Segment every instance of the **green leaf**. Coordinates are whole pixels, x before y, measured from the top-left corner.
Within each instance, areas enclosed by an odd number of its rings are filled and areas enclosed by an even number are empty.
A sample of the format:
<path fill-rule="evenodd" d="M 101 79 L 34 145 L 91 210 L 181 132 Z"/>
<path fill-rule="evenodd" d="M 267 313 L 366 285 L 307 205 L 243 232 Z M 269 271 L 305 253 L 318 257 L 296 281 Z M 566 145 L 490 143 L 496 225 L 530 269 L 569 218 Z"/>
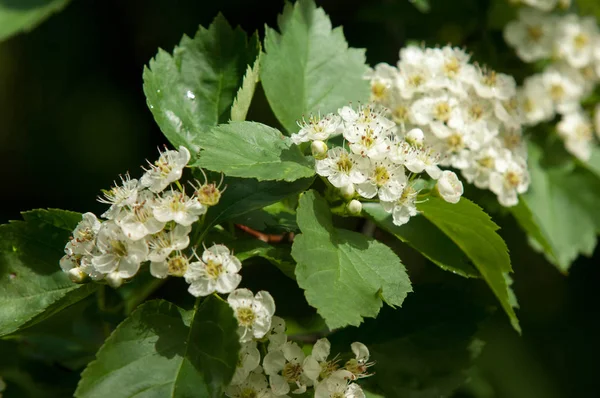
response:
<path fill-rule="evenodd" d="M 60 210 L 52 209 L 50 210 L 35 210 L 23 213 L 24 221 L 16 221 L 0 226 L 0 309 L 0 336 L 11 333 L 40 321 L 84 298 L 95 290 L 94 284 L 81 285 L 73 284 L 59 266 L 59 260 L 64 254 L 64 247 L 77 223 L 81 220 L 81 214 Z"/>
<path fill-rule="evenodd" d="M 235 370 L 240 347 L 236 321 L 228 304 L 221 299 L 210 296 L 192 310 L 186 311 L 166 301 L 158 300 L 148 302 L 139 307 L 112 334 L 98 352 L 96 360 L 90 363 L 83 373 L 75 397 L 110 397 L 114 398 L 139 396 L 154 397 L 221 397 Z"/>
<path fill-rule="evenodd" d="M 6 39 L 13 35 L 23 31 L 30 31 L 54 13 L 59 11 L 69 3 L 69 0 L 47 0 L 43 1 L 35 0 L 20 0 L 16 1 L 0 1 L 0 40 Z"/>
<path fill-rule="evenodd" d="M 265 259 L 278 268 L 287 276 L 292 279 L 295 279 L 295 264 L 290 254 L 289 245 L 286 247 L 277 247 L 257 239 L 236 239 L 226 243 L 227 247 L 231 249 L 235 255 L 241 262 L 251 258 L 258 257 Z"/>
<path fill-rule="evenodd" d="M 231 110 L 231 120 L 236 121 L 244 121 L 247 115 L 259 78 L 260 54 L 252 67 L 248 66 L 243 81 L 242 85 L 238 91 L 233 103 Z"/>
<path fill-rule="evenodd" d="M 248 40 L 245 34 L 239 27 L 233 30 L 223 16 L 218 15 L 208 29 L 201 27 L 193 39 L 184 36 L 171 55 L 161 49 L 144 70 L 144 90 L 149 108 L 162 131 L 169 141 L 176 147 L 182 145 L 196 153 L 199 149 L 198 139 L 210 127 L 229 120 L 235 95 L 242 84 L 247 65 L 254 63 L 259 53 L 259 43 L 256 34 Z"/>
<path fill-rule="evenodd" d="M 431 10 L 431 6 L 429 0 L 409 0 L 409 2 L 413 4 L 419 11 L 423 13 L 427 13 Z"/>
<path fill-rule="evenodd" d="M 496 232 L 499 228 L 479 206 L 463 197 L 457 204 L 450 204 L 439 198 L 431 197 L 417 206 L 423 215 L 443 232 L 468 256 L 483 278 L 490 287 L 508 316 L 514 329 L 520 332 L 519 322 L 511 303 L 513 296 L 507 281 L 506 275 L 512 271 L 507 247 L 504 241 Z"/>
<path fill-rule="evenodd" d="M 582 165 L 586 168 L 591 172 L 595 174 L 599 179 L 600 177 L 600 147 L 596 145 L 593 145 L 592 148 L 591 156 L 589 160 L 585 162 L 582 162 Z"/>
<path fill-rule="evenodd" d="M 480 273 L 473 267 L 468 258 L 455 243 L 425 218 L 420 216 L 411 218 L 410 222 L 401 226 L 394 225 L 391 215 L 384 210 L 380 204 L 376 203 L 363 203 L 363 209 L 368 216 L 381 228 L 389 232 L 421 253 L 421 254 L 444 270 L 458 274 L 465 277 L 481 277 Z"/>
<path fill-rule="evenodd" d="M 468 371 L 473 365 L 473 361 L 479 354 L 481 343 L 477 338 L 478 326 L 486 317 L 486 311 L 480 301 L 469 292 L 469 286 L 465 283 L 461 283 L 462 289 L 458 290 L 436 285 L 415 287 L 415 293 L 408 297 L 401 310 L 383 309 L 377 319 L 369 319 L 358 328 L 348 328 L 335 333 L 330 338 L 332 345 L 332 352 L 347 352 L 352 342 L 359 341 L 367 345 L 371 354 L 370 360 L 376 364 L 370 369 L 375 374 L 364 380 L 363 387 L 386 397 L 419 398 L 431 398 L 448 397 L 468 378 Z"/>
<path fill-rule="evenodd" d="M 511 209 L 518 222 L 528 234 L 534 247 L 544 252 L 546 258 L 565 274 L 574 260 L 581 254 L 591 256 L 597 243 L 596 235 L 600 230 L 600 214 L 597 210 L 597 205 L 600 201 L 600 180 L 589 171 L 569 165 L 551 166 L 544 167 L 542 159 L 544 152 L 539 146 L 530 142 L 528 159 L 531 182 L 528 192 L 521 197 L 521 204 Z"/>
<path fill-rule="evenodd" d="M 217 205 L 209 209 L 204 222 L 204 228 L 207 230 L 211 227 L 229 219 L 235 218 L 255 210 L 257 210 L 291 196 L 299 194 L 309 188 L 313 181 L 312 178 L 298 180 L 290 183 L 286 182 L 264 181 L 260 182 L 255 179 L 237 178 L 227 177 L 224 181 L 227 187 L 220 200 Z"/>
<path fill-rule="evenodd" d="M 313 159 L 304 156 L 298 147 L 292 143 L 291 139 L 282 135 L 278 130 L 262 124 L 253 122 L 230 122 L 232 123 L 217 126 L 211 129 L 200 137 L 198 141 L 202 148 L 199 159 L 194 165 L 214 171 L 221 172 L 233 177 L 255 178 L 260 181 L 267 180 L 277 180 L 294 181 L 302 178 L 311 177 L 315 174 Z"/>
<path fill-rule="evenodd" d="M 317 7 L 312 0 L 299 0 L 293 5 L 288 2 L 278 20 L 280 34 L 273 29 L 267 28 L 265 34 L 265 51 L 261 63 L 261 80 L 268 101 L 274 113 L 283 126 L 290 132 L 298 131 L 296 123 L 303 115 L 334 112 L 339 108 L 351 102 L 369 101 L 369 83 L 362 78 L 366 71 L 364 49 L 349 49 L 341 28 L 332 29 L 331 22 L 323 10 Z"/>
<path fill-rule="evenodd" d="M 329 207 L 326 201 L 314 191 L 308 191 L 300 197 L 297 219 L 302 234 L 295 237 L 292 249 L 292 256 L 297 262 L 296 275 L 299 286 L 305 290 L 305 295 L 309 304 L 316 308 L 331 329 L 352 325 L 358 326 L 365 317 L 376 317 L 382 305 L 382 299 L 391 306 L 401 306 L 408 293 L 412 291 L 411 284 L 405 269 L 396 255 L 390 248 L 375 240 L 355 232 L 334 228 Z"/>

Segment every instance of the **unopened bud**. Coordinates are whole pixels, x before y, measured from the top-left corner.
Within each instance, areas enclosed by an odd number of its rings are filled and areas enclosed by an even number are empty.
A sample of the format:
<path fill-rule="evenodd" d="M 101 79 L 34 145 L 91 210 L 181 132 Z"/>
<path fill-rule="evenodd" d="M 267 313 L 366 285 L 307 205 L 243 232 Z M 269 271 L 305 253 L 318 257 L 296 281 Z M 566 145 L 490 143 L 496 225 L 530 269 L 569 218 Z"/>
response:
<path fill-rule="evenodd" d="M 347 208 L 350 214 L 355 215 L 360 215 L 362 211 L 362 203 L 355 199 L 353 200 L 352 200 L 347 204 Z"/>
<path fill-rule="evenodd" d="M 79 284 L 84 282 L 87 277 L 87 273 L 86 275 L 79 267 L 74 267 L 68 271 L 68 275 L 71 281 Z"/>
<path fill-rule="evenodd" d="M 348 199 L 352 198 L 354 196 L 355 192 L 354 186 L 351 184 L 338 189 L 339 190 L 340 194 L 343 198 Z"/>
<path fill-rule="evenodd" d="M 424 134 L 422 130 L 418 128 L 416 128 L 411 130 L 406 134 L 405 139 L 407 142 L 414 146 L 422 146 L 423 144 L 424 138 Z"/>
<path fill-rule="evenodd" d="M 109 274 L 105 277 L 105 278 L 109 286 L 110 286 L 115 289 L 121 286 L 123 282 L 123 278 L 120 277 L 117 272 L 113 272 Z"/>
<path fill-rule="evenodd" d="M 311 143 L 311 148 L 312 154 L 317 160 L 323 159 L 327 156 L 328 147 L 326 143 L 320 140 L 316 140 Z"/>

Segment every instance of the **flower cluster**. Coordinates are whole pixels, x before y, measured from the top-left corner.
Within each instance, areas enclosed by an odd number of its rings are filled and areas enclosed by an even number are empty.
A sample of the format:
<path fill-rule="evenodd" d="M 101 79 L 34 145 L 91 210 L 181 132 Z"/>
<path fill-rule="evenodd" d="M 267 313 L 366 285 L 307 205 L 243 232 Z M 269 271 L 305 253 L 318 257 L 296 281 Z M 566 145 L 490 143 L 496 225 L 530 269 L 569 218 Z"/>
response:
<path fill-rule="evenodd" d="M 503 206 L 512 206 L 518 204 L 518 195 L 528 190 L 529 178 L 526 162 L 526 149 L 522 137 L 522 117 L 516 95 L 516 83 L 512 77 L 470 63 L 470 56 L 461 49 L 448 46 L 441 48 L 424 48 L 417 46 L 409 46 L 400 50 L 400 59 L 396 67 L 386 64 L 378 64 L 366 77 L 371 81 L 371 100 L 390 110 L 396 126 L 396 135 L 411 143 L 415 143 L 436 156 L 436 162 L 443 166 L 450 166 L 461 171 L 462 176 L 469 182 L 482 189 L 488 189 L 495 193 Z M 421 137 L 412 137 L 415 127 L 424 133 Z"/>
<path fill-rule="evenodd" d="M 60 261 L 61 268 L 76 282 L 82 282 L 89 278 L 96 281 L 104 280 L 113 287 L 117 287 L 137 273 L 142 263 L 150 261 L 150 271 L 156 278 L 164 278 L 168 275 L 185 276 L 190 285 L 190 291 L 209 294 L 215 291 L 231 291 L 237 287 L 240 279 L 228 276 L 238 270 L 240 266 L 225 261 L 224 246 L 216 245 L 205 251 L 201 258 L 195 255 L 188 257 L 181 252 L 189 246 L 191 225 L 207 212 L 207 207 L 217 203 L 221 192 L 215 184 L 191 184 L 194 190 L 193 196 L 188 196 L 179 182 L 184 168 L 190 159 L 190 152 L 182 146 L 177 150 L 165 150 L 155 163 L 151 163 L 139 181 L 126 175 L 121 178 L 121 183 L 104 192 L 99 201 L 111 206 L 102 216 L 106 220 L 100 220 L 92 213 L 85 213 L 65 248 L 65 255 Z M 203 283 L 198 275 L 202 267 L 213 267 L 214 261 L 222 261 L 223 265 L 214 281 Z M 208 271 L 208 276 L 213 277 L 216 271 Z"/>
<path fill-rule="evenodd" d="M 367 369 L 373 364 L 368 361 L 370 352 L 365 345 L 358 342 L 352 343 L 351 348 L 354 356 L 343 362 L 339 354 L 330 359 L 331 344 L 325 337 L 315 342 L 310 355 L 306 355 L 298 344 L 288 340 L 285 330 L 285 323 L 283 319 L 273 315 L 270 328 L 248 340 L 243 338 L 237 367 L 232 381 L 225 394 L 233 398 L 257 397 L 262 398 L 287 397 L 289 393 L 296 394 L 303 394 L 310 388 L 314 388 L 314 397 L 319 398 L 344 397 L 349 398 L 364 398 L 365 396 L 360 386 L 353 382 L 358 379 L 369 376 Z M 266 353 L 261 360 L 261 351 L 257 348 L 260 343 Z M 241 326 L 240 317 L 236 311 L 236 316 Z"/>
<path fill-rule="evenodd" d="M 526 125 L 534 125 L 554 119 L 558 113 L 561 118 L 557 125 L 557 131 L 567 150 L 576 157 L 584 161 L 589 160 L 594 144 L 594 127 L 590 114 L 583 109 L 581 102 L 589 95 L 600 80 L 600 33 L 594 17 L 581 18 L 575 14 L 557 15 L 523 7 L 519 12 L 518 19 L 507 24 L 504 31 L 504 37 L 508 44 L 515 48 L 517 55 L 526 63 L 552 59 L 551 63 L 540 73 L 528 77 L 519 91 L 520 100 Z"/>
<path fill-rule="evenodd" d="M 347 106 L 338 110 L 338 114 L 330 114 L 320 118 L 313 117 L 300 123 L 301 130 L 291 137 L 295 144 L 311 141 L 312 152 L 316 159 L 316 174 L 326 178 L 332 186 L 340 190 L 342 196 L 349 199 L 348 209 L 352 214 L 360 213 L 361 205 L 354 197 L 358 194 L 363 199 L 378 199 L 386 210 L 392 214 L 395 225 L 403 225 L 413 216 L 417 214 L 416 201 L 418 192 L 415 178 L 417 174 L 424 172 L 437 181 L 438 193 L 448 202 L 457 203 L 463 192 L 462 184 L 451 171 L 442 172 L 438 166 L 441 157 L 433 148 L 423 145 L 424 135 L 422 130 L 416 128 L 404 134 L 403 129 L 385 116 L 385 110 L 374 105 L 359 106 L 357 110 Z M 340 146 L 329 149 L 325 141 L 331 137 L 342 133 L 346 146 Z"/>

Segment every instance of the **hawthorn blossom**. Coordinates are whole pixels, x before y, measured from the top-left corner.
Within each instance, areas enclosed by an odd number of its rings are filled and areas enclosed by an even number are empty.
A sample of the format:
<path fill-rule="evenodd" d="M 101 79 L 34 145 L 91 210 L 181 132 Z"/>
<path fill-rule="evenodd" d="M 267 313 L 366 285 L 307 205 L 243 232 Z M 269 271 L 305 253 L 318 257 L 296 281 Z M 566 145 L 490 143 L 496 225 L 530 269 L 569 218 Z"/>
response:
<path fill-rule="evenodd" d="M 190 263 L 184 276 L 187 283 L 191 284 L 187 290 L 193 295 L 197 297 L 210 295 L 215 291 L 222 294 L 230 293 L 235 290 L 241 281 L 241 277 L 238 273 L 241 268 L 241 263 L 230 251 L 226 246 L 216 244 L 202 252 L 202 257 L 195 262 Z"/>
<path fill-rule="evenodd" d="M 463 185 L 454 172 L 445 170 L 437 181 L 436 185 L 436 189 L 438 193 L 445 201 L 453 204 L 458 203 L 464 191 L 463 189 Z"/>
<path fill-rule="evenodd" d="M 265 372 L 269 377 L 269 383 L 274 394 L 277 395 L 284 395 L 291 391 L 290 384 L 296 387 L 291 393 L 300 394 L 305 392 L 307 387 L 312 385 L 313 381 L 305 372 L 304 367 L 307 361 L 311 362 L 315 360 L 305 356 L 301 348 L 295 342 L 287 342 L 278 350 L 269 352 L 264 358 L 263 365 Z"/>
<path fill-rule="evenodd" d="M 141 186 L 149 188 L 153 193 L 158 193 L 164 190 L 167 186 L 181 178 L 183 172 L 183 168 L 187 165 L 191 157 L 189 150 L 181 145 L 178 150 L 168 150 L 161 152 L 158 160 L 153 163 L 148 163 L 149 167 L 140 180 Z"/>
<path fill-rule="evenodd" d="M 351 185 L 358 184 L 365 182 L 367 178 L 367 171 L 370 165 L 370 160 L 359 155 L 353 154 L 349 154 L 344 148 L 336 147 L 329 150 L 325 159 L 321 160 L 316 160 L 316 170 L 317 174 L 326 177 L 333 186 L 339 188 Z"/>
<path fill-rule="evenodd" d="M 154 217 L 160 222 L 165 222 L 174 221 L 179 224 L 185 226 L 190 226 L 199 219 L 200 216 L 206 213 L 207 207 L 194 198 L 189 198 L 184 192 L 172 190 L 169 192 L 163 193 L 163 195 L 157 199 L 155 204 L 152 209 Z"/>
<path fill-rule="evenodd" d="M 238 330 L 241 342 L 251 341 L 253 339 L 260 339 L 268 333 L 271 327 L 271 322 L 275 309 L 275 304 L 271 295 L 265 291 L 259 291 L 255 296 L 249 289 L 238 289 L 229 294 L 227 301 L 232 308 L 239 325 Z"/>

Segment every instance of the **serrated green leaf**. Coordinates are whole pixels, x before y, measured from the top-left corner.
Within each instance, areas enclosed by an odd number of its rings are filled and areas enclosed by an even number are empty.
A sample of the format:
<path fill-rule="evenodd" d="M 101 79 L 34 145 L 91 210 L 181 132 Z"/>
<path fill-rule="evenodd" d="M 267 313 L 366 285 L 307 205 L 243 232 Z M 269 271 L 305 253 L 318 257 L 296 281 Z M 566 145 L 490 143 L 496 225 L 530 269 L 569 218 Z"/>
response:
<path fill-rule="evenodd" d="M 329 18 L 321 8 L 317 8 L 313 0 L 299 0 L 294 5 L 287 3 L 278 21 L 280 33 L 267 27 L 265 35 L 265 53 L 262 57 L 261 66 L 261 80 L 268 101 L 276 117 L 290 133 L 298 130 L 296 123 L 303 115 L 334 112 L 339 108 L 351 102 L 369 101 L 369 83 L 362 78 L 366 71 L 364 50 L 349 48 L 340 27 L 333 29 Z"/>
<path fill-rule="evenodd" d="M 30 31 L 54 13 L 59 11 L 69 3 L 69 0 L 48 0 L 44 1 L 34 0 L 20 0 L 17 2 L 4 1 L 0 2 L 0 40 L 6 39 L 13 35 L 23 31 Z"/>
<path fill-rule="evenodd" d="M 256 257 L 260 257 L 265 259 L 282 271 L 285 275 L 292 279 L 295 279 L 295 264 L 290 254 L 289 247 L 277 247 L 257 239 L 238 239 L 227 242 L 227 247 L 231 249 L 237 258 L 242 262 L 248 259 Z"/>
<path fill-rule="evenodd" d="M 600 180 L 590 172 L 584 169 L 567 166 L 549 166 L 545 168 L 542 164 L 543 150 L 534 143 L 528 143 L 529 151 L 528 164 L 531 177 L 531 183 L 528 192 L 520 197 L 523 204 L 511 209 L 517 220 L 533 241 L 534 247 L 542 250 L 548 260 L 556 266 L 561 272 L 566 273 L 574 260 L 581 254 L 591 256 L 597 242 L 596 236 L 600 229 L 600 213 L 596 210 L 600 199 Z"/>
<path fill-rule="evenodd" d="M 314 191 L 309 191 L 301 195 L 297 212 L 297 220 L 302 234 L 296 236 L 292 248 L 292 256 L 297 261 L 296 276 L 299 286 L 305 290 L 305 295 L 309 304 L 316 308 L 331 329 L 352 325 L 356 326 L 360 324 L 364 317 L 376 317 L 382 305 L 382 299 L 391 306 L 401 306 L 408 293 L 412 291 L 411 283 L 404 267 L 394 252 L 382 243 L 358 233 L 333 227 L 330 210 L 326 201 Z"/>
<path fill-rule="evenodd" d="M 401 226 L 394 225 L 391 215 L 384 210 L 380 204 L 376 203 L 363 203 L 363 209 L 368 216 L 381 228 L 392 234 L 418 251 L 435 264 L 443 269 L 460 275 L 466 277 L 481 277 L 480 273 L 472 266 L 467 257 L 456 244 L 424 217 L 415 217 L 411 218 L 410 222 Z"/>
<path fill-rule="evenodd" d="M 208 210 L 203 227 L 206 231 L 211 227 L 229 219 L 235 218 L 255 210 L 257 210 L 291 196 L 299 194 L 309 188 L 313 181 L 313 178 L 302 179 L 292 182 L 287 182 L 265 181 L 260 182 L 254 179 L 226 177 L 223 184 L 227 187 L 218 204 Z"/>
<path fill-rule="evenodd" d="M 166 301 L 158 300 L 148 302 L 139 307 L 112 334 L 98 352 L 96 360 L 90 363 L 83 373 L 75 397 L 130 397 L 134 396 L 155 397 L 221 397 L 235 370 L 240 347 L 236 321 L 228 304 L 220 299 L 211 296 L 191 311 L 186 311 Z"/>
<path fill-rule="evenodd" d="M 233 103 L 231 110 L 231 120 L 236 121 L 245 121 L 257 84 L 259 81 L 260 53 L 259 56 L 252 67 L 248 66 L 244 76 L 242 85 L 238 91 Z"/>
<path fill-rule="evenodd" d="M 195 153 L 201 148 L 197 140 L 209 127 L 228 121 L 231 116 L 231 108 L 236 94 L 242 84 L 247 65 L 254 63 L 259 53 L 259 47 L 257 35 L 252 36 L 249 41 L 241 28 L 232 29 L 223 16 L 218 15 L 208 29 L 200 27 L 193 40 L 185 35 L 171 55 L 161 49 L 144 70 L 144 90 L 149 108 L 163 133 L 175 147 L 182 145 Z"/>
<path fill-rule="evenodd" d="M 335 333 L 329 338 L 332 342 L 332 352 L 341 352 L 348 351 L 350 344 L 355 341 L 359 341 L 367 345 L 371 354 L 370 360 L 376 362 L 372 369 L 374 375 L 364 380 L 363 387 L 386 397 L 419 398 L 431 398 L 448 397 L 468 378 L 468 372 L 479 353 L 476 346 L 481 344 L 477 338 L 478 326 L 486 317 L 486 310 L 477 298 L 468 293 L 468 286 L 463 284 L 463 289 L 459 290 L 446 288 L 441 286 L 420 286 L 415 288 L 415 293 L 408 297 L 401 310 L 383 309 L 377 319 L 369 319 L 358 328 L 348 328 Z"/>
<path fill-rule="evenodd" d="M 456 204 L 450 204 L 437 197 L 432 197 L 417 205 L 420 212 L 451 239 L 470 259 L 499 301 L 502 307 L 507 314 L 514 329 L 520 332 L 519 322 L 511 302 L 512 293 L 508 284 L 505 275 L 512 271 L 508 249 L 504 241 L 496 232 L 499 228 L 480 207 L 464 197 Z"/>
<path fill-rule="evenodd" d="M 213 171 L 222 172 L 231 177 L 255 178 L 260 181 L 269 180 L 278 180 L 293 181 L 303 178 L 312 177 L 315 173 L 313 159 L 303 155 L 298 147 L 292 143 L 291 139 L 282 135 L 278 130 L 259 123 L 245 122 L 232 122 L 214 127 L 201 136 L 198 141 L 202 149 L 198 159 L 194 166 L 202 167 Z"/>
<path fill-rule="evenodd" d="M 59 260 L 64 254 L 64 247 L 77 223 L 82 219 L 79 213 L 53 209 L 51 210 L 35 210 L 23 213 L 24 221 L 16 221 L 0 226 L 0 309 L 0 336 L 5 335 L 34 324 L 84 298 L 95 290 L 95 285 L 79 285 L 72 283 L 59 266 Z"/>

